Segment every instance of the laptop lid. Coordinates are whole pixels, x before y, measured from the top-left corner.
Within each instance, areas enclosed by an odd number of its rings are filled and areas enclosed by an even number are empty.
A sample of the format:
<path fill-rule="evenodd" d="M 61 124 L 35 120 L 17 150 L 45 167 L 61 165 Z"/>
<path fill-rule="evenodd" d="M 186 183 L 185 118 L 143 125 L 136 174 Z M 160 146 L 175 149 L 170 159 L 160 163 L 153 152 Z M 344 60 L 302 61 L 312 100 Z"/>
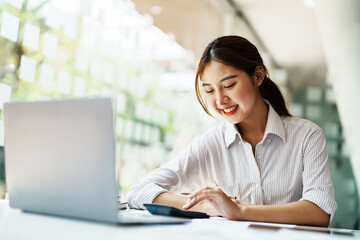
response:
<path fill-rule="evenodd" d="M 117 222 L 117 216 L 115 170 L 115 146 L 113 126 L 113 113 L 110 99 L 104 98 L 100 99 L 87 99 L 32 102 L 14 102 L 4 104 L 5 146 L 5 159 L 6 181 L 10 206 L 28 211 L 109 222 Z"/>

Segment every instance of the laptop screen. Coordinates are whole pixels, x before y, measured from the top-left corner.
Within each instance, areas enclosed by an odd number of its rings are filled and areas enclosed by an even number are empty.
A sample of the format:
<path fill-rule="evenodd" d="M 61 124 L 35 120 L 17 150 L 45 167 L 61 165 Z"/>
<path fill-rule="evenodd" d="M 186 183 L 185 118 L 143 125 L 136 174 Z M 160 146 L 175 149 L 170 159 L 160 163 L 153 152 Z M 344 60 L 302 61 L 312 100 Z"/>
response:
<path fill-rule="evenodd" d="M 113 126 L 113 113 L 110 99 L 103 98 L 99 99 L 85 99 L 30 102 L 16 102 L 4 104 L 5 146 L 5 167 L 10 206 L 28 211 L 111 222 L 116 222 L 117 218 L 115 170 L 115 146 Z"/>

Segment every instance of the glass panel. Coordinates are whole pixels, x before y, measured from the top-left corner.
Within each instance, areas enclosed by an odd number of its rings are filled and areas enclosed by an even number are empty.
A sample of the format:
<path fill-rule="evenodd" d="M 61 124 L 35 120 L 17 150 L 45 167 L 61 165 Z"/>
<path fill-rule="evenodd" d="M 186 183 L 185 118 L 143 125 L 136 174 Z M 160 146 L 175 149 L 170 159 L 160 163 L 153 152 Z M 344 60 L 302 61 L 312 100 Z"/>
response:
<path fill-rule="evenodd" d="M 3 12 L 2 16 L 1 29 L 0 35 L 5 38 L 14 42 L 16 42 L 17 41 L 19 25 L 19 18 L 7 12 Z"/>

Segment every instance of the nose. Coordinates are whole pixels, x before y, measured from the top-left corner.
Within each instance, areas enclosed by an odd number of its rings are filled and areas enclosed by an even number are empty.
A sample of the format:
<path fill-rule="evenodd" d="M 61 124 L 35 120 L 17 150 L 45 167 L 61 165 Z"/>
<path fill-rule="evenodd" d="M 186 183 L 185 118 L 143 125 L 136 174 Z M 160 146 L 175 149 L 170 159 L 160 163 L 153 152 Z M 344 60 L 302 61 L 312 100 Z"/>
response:
<path fill-rule="evenodd" d="M 222 91 L 218 91 L 216 95 L 216 105 L 220 108 L 224 107 L 229 101 L 229 97 L 225 95 Z"/>

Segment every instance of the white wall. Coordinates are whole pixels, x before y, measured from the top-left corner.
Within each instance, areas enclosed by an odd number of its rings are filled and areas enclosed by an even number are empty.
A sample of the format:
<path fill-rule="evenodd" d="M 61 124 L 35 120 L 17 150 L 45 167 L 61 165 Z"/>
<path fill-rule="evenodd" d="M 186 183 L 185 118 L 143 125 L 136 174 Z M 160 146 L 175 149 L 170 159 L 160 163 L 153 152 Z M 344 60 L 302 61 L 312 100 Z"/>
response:
<path fill-rule="evenodd" d="M 336 96 L 336 100 L 341 120 L 344 130 L 348 151 L 358 188 L 360 187 L 360 0 L 318 0 L 316 3 L 316 12 L 325 52 L 329 74 Z"/>

